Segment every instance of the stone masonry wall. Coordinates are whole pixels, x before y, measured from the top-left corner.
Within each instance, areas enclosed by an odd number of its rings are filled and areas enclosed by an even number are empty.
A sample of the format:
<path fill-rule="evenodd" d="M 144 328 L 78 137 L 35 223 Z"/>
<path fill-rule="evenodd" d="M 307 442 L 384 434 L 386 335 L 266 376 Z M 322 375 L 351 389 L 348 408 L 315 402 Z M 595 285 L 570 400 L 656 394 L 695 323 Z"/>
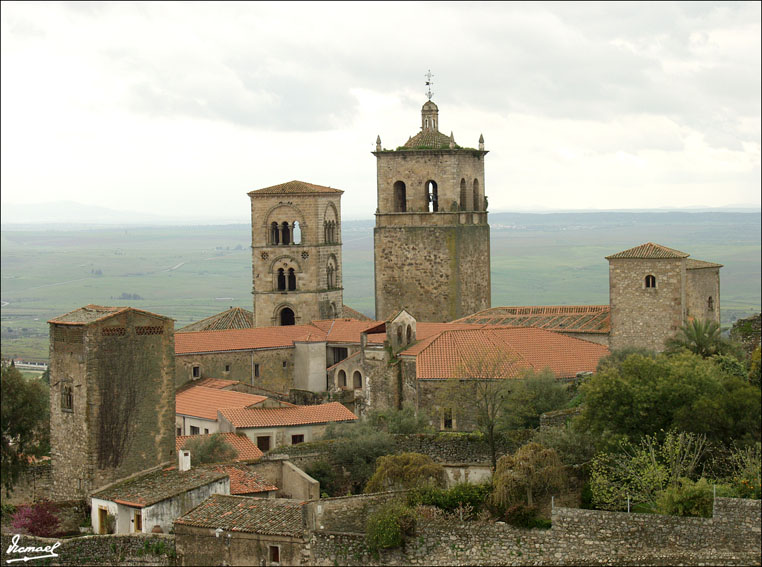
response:
<path fill-rule="evenodd" d="M 263 349 L 217 353 L 191 354 L 177 356 L 175 383 L 179 386 L 192 380 L 193 366 L 199 365 L 199 378 L 214 378 L 236 380 L 263 389 L 286 393 L 293 387 L 294 355 L 294 347 L 278 349 Z M 255 376 L 254 364 L 259 364 L 259 377 Z M 225 371 L 226 366 L 230 366 L 230 372 Z"/>
<path fill-rule="evenodd" d="M 663 351 L 665 340 L 675 335 L 685 319 L 686 272 L 684 259 L 610 259 L 609 264 L 611 320 L 610 349 L 615 350 L 630 347 L 639 347 L 657 351 Z M 655 276 L 656 288 L 645 288 L 645 279 L 647 275 Z"/>
<path fill-rule="evenodd" d="M 720 325 L 720 283 L 719 268 L 699 268 L 686 270 L 686 316 L 690 318 L 714 321 Z M 711 296 L 711 310 L 708 302 Z"/>
<path fill-rule="evenodd" d="M 367 551 L 362 534 L 341 532 L 317 531 L 312 536 L 311 547 L 314 565 L 597 565 L 602 563 L 618 565 L 701 565 L 760 565 L 760 501 L 740 501 L 729 499 L 716 499 L 714 519 L 694 518 L 557 508 L 552 513 L 552 528 L 548 530 L 528 530 L 515 528 L 503 523 L 463 522 L 451 518 L 419 521 L 416 534 L 407 541 L 404 548 L 383 551 L 375 558 Z"/>
<path fill-rule="evenodd" d="M 403 498 L 407 491 L 390 491 L 384 492 L 351 496 L 327 498 L 320 499 L 316 504 L 315 521 L 316 529 L 334 532 L 351 532 L 364 533 L 367 518 L 376 508 L 385 503 L 399 498 Z"/>

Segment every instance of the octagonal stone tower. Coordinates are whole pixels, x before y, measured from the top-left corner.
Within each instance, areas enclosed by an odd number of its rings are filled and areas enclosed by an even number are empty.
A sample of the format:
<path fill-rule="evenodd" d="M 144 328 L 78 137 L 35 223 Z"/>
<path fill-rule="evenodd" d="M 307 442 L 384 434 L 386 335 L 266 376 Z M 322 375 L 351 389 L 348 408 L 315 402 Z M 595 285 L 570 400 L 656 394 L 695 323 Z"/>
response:
<path fill-rule="evenodd" d="M 438 106 L 430 100 L 423 105 L 421 115 L 421 131 L 396 150 L 384 150 L 378 137 L 376 142 L 377 174 L 377 207 L 374 234 L 375 300 L 377 320 L 386 320 L 405 308 L 420 321 L 433 322 L 450 321 L 490 307 L 490 244 L 484 188 L 484 138 L 479 139 L 479 149 L 463 148 L 456 144 L 453 135 L 448 136 L 438 131 Z"/>
<path fill-rule="evenodd" d="M 341 190 L 295 180 L 278 185 L 250 192 L 252 220 L 252 266 L 254 327 L 305 324 L 313 320 L 341 317 L 343 309 L 340 209 Z"/>

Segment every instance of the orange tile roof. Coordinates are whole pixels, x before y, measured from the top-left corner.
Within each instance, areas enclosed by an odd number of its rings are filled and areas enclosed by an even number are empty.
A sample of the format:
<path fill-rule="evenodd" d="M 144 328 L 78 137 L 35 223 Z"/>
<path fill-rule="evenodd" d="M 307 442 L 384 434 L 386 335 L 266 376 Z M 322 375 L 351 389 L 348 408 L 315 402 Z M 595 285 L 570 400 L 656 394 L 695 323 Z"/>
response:
<path fill-rule="evenodd" d="M 261 402 L 267 399 L 267 397 L 201 386 L 196 386 L 176 393 L 176 414 L 217 421 L 217 411 L 222 408 L 242 408 L 252 404 Z"/>
<path fill-rule="evenodd" d="M 220 379 L 210 377 L 206 377 L 197 380 L 192 383 L 192 387 L 201 386 L 211 388 L 220 389 L 224 389 L 232 385 L 240 383 L 234 380 Z"/>
<path fill-rule="evenodd" d="M 277 491 L 278 487 L 268 482 L 254 473 L 250 468 L 244 465 L 216 465 L 209 468 L 229 476 L 230 484 L 230 494 L 235 495 L 252 494 L 273 491 Z"/>
<path fill-rule="evenodd" d="M 359 419 L 354 413 L 338 402 L 329 402 L 331 403 L 309 406 L 302 406 L 275 408 L 230 408 L 220 409 L 220 414 L 226 418 L 235 428 L 274 427 L 314 424 L 343 421 L 351 421 Z"/>
<path fill-rule="evenodd" d="M 347 318 L 342 319 L 324 320 L 313 321 L 312 324 L 322 330 L 325 334 L 325 340 L 332 343 L 341 342 L 360 343 L 360 334 L 378 325 L 379 322 L 370 320 L 361 321 Z"/>
<path fill-rule="evenodd" d="M 250 191 L 247 195 L 266 194 L 291 194 L 314 193 L 343 193 L 342 190 L 332 188 L 296 180 L 261 189 Z"/>
<path fill-rule="evenodd" d="M 294 341 L 321 340 L 325 340 L 325 334 L 320 329 L 313 325 L 296 325 L 292 326 L 265 327 L 246 329 L 230 329 L 226 330 L 180 333 L 175 336 L 175 351 L 177 355 L 206 352 L 217 352 L 254 349 L 259 348 L 292 348 Z"/>
<path fill-rule="evenodd" d="M 674 259 L 687 258 L 689 254 L 654 243 L 649 242 L 641 245 L 606 257 L 606 259 L 634 258 L 643 259 Z"/>
<path fill-rule="evenodd" d="M 416 356 L 416 371 L 418 379 L 434 379 L 461 378 L 468 374 L 486 378 L 516 378 L 526 369 L 542 370 L 547 367 L 558 377 L 573 377 L 579 372 L 594 371 L 600 358 L 609 354 L 607 347 L 542 329 L 517 327 L 487 327 L 473 329 L 444 331 L 404 351 L 402 356 Z"/>
<path fill-rule="evenodd" d="M 506 326 L 535 327 L 564 332 L 593 333 L 604 334 L 610 332 L 610 305 L 591 305 L 573 306 L 563 305 L 561 306 L 507 306 L 493 307 L 467 316 L 456 321 L 456 323 L 468 323 L 489 325 Z"/>
<path fill-rule="evenodd" d="M 179 451 L 184 448 L 185 444 L 192 439 L 201 439 L 209 437 L 211 435 L 220 435 L 236 450 L 238 454 L 234 461 L 247 461 L 261 458 L 263 454 L 261 450 L 247 437 L 233 433 L 217 433 L 206 435 L 198 435 L 176 436 L 176 450 Z M 191 455 L 191 465 L 192 463 L 193 455 Z"/>

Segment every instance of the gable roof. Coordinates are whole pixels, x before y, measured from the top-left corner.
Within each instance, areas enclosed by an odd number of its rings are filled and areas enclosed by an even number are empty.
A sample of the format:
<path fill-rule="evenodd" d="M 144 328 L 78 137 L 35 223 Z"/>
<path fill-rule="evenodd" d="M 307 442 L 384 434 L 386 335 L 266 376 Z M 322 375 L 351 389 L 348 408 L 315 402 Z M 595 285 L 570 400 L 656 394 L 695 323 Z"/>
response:
<path fill-rule="evenodd" d="M 298 406 L 275 408 L 228 408 L 220 409 L 219 413 L 227 419 L 236 428 L 282 427 L 287 426 L 304 425 L 357 420 L 358 418 L 354 413 L 338 402 L 332 402 L 325 404 L 306 406 Z"/>
<path fill-rule="evenodd" d="M 104 320 L 124 312 L 133 311 L 140 314 L 164 320 L 171 320 L 170 318 L 150 312 L 130 307 L 113 307 L 90 304 L 52 319 L 47 322 L 54 324 L 77 325 L 85 325 Z"/>
<path fill-rule="evenodd" d="M 649 242 L 641 245 L 606 257 L 606 259 L 620 259 L 624 258 L 631 259 L 674 259 L 687 258 L 689 254 L 657 244 Z"/>
<path fill-rule="evenodd" d="M 288 499 L 269 499 L 215 494 L 186 514 L 175 521 L 176 524 L 209 528 L 221 528 L 228 531 L 299 537 L 303 536 L 305 532 L 303 510 L 307 502 Z"/>
<path fill-rule="evenodd" d="M 176 436 L 176 449 L 178 452 L 184 448 L 186 443 L 193 439 L 202 439 L 210 437 L 212 435 L 218 435 L 223 437 L 237 452 L 237 456 L 233 461 L 248 461 L 258 459 L 262 457 L 263 453 L 248 437 L 229 432 L 225 433 L 220 433 L 204 435 L 198 435 Z M 193 460 L 193 456 L 191 453 L 191 464 Z"/>
<path fill-rule="evenodd" d="M 316 327 L 312 325 L 294 325 L 292 326 L 262 327 L 247 329 L 235 329 L 181 333 L 175 335 L 175 353 L 179 355 L 206 352 L 217 352 L 254 349 L 259 348 L 292 348 L 294 341 L 301 341 L 317 337 L 324 339 L 324 334 Z"/>
<path fill-rule="evenodd" d="M 274 491 L 278 491 L 278 487 L 270 483 L 252 471 L 251 468 L 245 465 L 228 465 L 215 465 L 208 467 L 214 470 L 226 474 L 230 479 L 230 494 L 235 495 L 251 494 Z"/>
<path fill-rule="evenodd" d="M 176 330 L 176 333 L 181 333 L 199 331 L 234 329 L 245 329 L 253 327 L 253 312 L 239 307 L 231 307 L 230 309 L 185 326 Z"/>
<path fill-rule="evenodd" d="M 534 327 L 563 332 L 588 333 L 595 333 L 604 334 L 610 332 L 610 305 L 583 305 L 581 306 L 505 306 L 486 309 L 459 319 L 454 323 L 467 323 L 487 325 L 529 327 Z"/>
<path fill-rule="evenodd" d="M 416 375 L 418 379 L 439 379 L 475 377 L 484 378 L 518 378 L 524 370 L 532 369 L 539 372 L 547 367 L 558 377 L 573 377 L 579 372 L 594 371 L 601 357 L 611 354 L 607 347 L 546 330 L 529 327 L 485 327 L 476 329 L 465 329 L 444 331 L 403 351 L 401 356 L 416 356 Z"/>
<path fill-rule="evenodd" d="M 264 396 L 256 395 L 202 386 L 195 386 L 176 393 L 176 414 L 185 415 L 215 421 L 217 420 L 217 411 L 222 408 L 242 408 L 252 404 L 259 403 L 268 398 Z"/>
<path fill-rule="evenodd" d="M 322 193 L 343 194 L 342 190 L 332 188 L 296 180 L 248 192 L 248 195 L 269 194 L 318 194 Z"/>
<path fill-rule="evenodd" d="M 175 468 L 171 468 L 152 472 L 117 483 L 103 490 L 93 493 L 91 497 L 115 502 L 129 506 L 142 508 L 225 478 L 228 474 L 201 468 L 192 468 L 187 471 L 181 472 Z"/>

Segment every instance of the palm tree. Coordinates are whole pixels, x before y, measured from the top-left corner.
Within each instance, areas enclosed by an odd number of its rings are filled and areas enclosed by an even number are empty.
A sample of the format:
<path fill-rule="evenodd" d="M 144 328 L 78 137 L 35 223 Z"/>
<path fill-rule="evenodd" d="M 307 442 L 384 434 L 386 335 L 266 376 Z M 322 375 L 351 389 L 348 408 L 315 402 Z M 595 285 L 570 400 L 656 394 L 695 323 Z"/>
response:
<path fill-rule="evenodd" d="M 682 349 L 686 349 L 705 358 L 722 353 L 728 345 L 726 340 L 721 336 L 720 327 L 715 321 L 694 319 L 681 327 L 676 336 L 666 341 L 667 351 L 674 352 Z"/>

